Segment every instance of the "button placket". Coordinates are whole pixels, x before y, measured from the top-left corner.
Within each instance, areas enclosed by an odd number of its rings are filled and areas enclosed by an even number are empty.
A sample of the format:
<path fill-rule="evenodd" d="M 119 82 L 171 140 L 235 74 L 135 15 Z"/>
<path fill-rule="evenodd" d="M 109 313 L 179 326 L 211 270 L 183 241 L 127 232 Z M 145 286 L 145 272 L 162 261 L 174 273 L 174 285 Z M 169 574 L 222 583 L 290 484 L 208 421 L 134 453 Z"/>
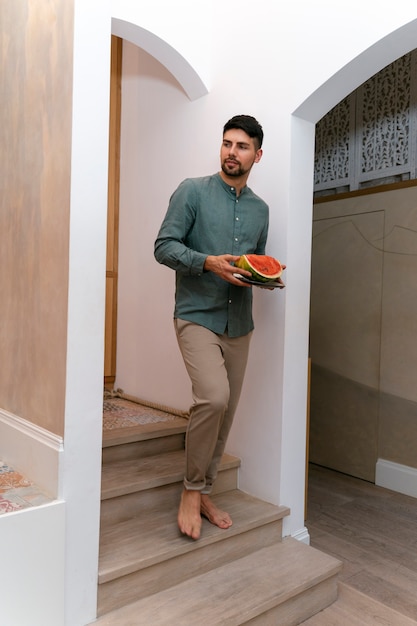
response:
<path fill-rule="evenodd" d="M 234 218 L 233 241 L 233 254 L 240 255 L 240 245 L 241 227 L 241 223 L 240 216 L 238 212 L 239 208 L 238 203 L 238 198 L 234 198 Z M 230 188 L 233 190 L 234 192 L 234 188 Z"/>

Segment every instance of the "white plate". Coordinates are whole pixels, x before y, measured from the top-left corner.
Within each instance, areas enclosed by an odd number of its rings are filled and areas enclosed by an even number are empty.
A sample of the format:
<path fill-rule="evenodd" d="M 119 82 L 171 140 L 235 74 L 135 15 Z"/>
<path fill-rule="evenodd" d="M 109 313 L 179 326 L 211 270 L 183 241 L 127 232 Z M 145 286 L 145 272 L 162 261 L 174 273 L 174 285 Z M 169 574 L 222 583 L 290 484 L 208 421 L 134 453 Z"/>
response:
<path fill-rule="evenodd" d="M 281 289 L 285 287 L 284 283 L 277 281 L 271 281 L 267 283 L 253 279 L 247 277 L 237 273 L 232 274 L 240 280 L 250 285 L 268 289 L 275 288 L 279 288 Z"/>

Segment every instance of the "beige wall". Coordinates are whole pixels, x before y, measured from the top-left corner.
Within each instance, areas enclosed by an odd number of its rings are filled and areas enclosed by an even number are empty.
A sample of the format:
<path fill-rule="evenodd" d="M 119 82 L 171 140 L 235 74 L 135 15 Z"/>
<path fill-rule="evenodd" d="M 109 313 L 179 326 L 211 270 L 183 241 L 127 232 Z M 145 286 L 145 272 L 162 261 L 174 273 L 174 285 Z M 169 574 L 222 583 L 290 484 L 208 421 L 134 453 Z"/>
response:
<path fill-rule="evenodd" d="M 1 193 L 0 228 L 0 297 L 1 341 L 0 408 L 17 415 L 59 435 L 63 435 L 66 350 L 71 127 L 73 7 L 72 1 L 54 0 L 34 3 L 28 0 L 3 0 L 0 6 L 1 52 L 1 88 L 2 100 L 0 108 Z"/>
<path fill-rule="evenodd" d="M 316 204 L 314 212 L 312 268 L 310 350 L 312 361 L 311 422 L 310 460 L 369 480 L 375 479 L 375 462 L 380 458 L 417 468 L 417 381 L 417 187 L 413 186 Z"/>

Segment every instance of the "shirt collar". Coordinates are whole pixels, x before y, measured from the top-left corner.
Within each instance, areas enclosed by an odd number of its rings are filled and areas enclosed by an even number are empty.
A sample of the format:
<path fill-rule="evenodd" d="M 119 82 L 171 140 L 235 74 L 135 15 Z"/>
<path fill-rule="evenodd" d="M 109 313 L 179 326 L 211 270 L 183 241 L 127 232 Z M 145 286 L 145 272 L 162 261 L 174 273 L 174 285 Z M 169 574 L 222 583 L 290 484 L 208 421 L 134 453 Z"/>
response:
<path fill-rule="evenodd" d="M 223 180 L 219 173 L 217 173 L 217 177 L 221 185 L 226 191 L 234 196 L 236 196 L 236 189 L 235 187 L 230 185 Z M 246 184 L 242 189 L 239 197 L 246 192 L 248 188 Z"/>

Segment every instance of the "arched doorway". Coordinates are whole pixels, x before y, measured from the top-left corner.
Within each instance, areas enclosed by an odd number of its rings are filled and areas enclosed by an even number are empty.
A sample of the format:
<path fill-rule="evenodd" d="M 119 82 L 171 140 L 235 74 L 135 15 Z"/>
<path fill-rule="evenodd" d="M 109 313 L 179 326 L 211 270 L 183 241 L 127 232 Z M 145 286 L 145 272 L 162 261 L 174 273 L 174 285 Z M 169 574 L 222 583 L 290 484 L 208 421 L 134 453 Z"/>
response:
<path fill-rule="evenodd" d="M 335 105 L 368 78 L 393 61 L 414 48 L 417 40 L 417 21 L 414 20 L 378 42 L 343 67 L 315 91 L 293 112 L 292 127 L 292 158 L 290 172 L 290 203 L 288 231 L 288 250 L 287 261 L 288 267 L 298 266 L 292 270 L 292 278 L 301 287 L 298 293 L 288 291 L 286 295 L 286 347 L 284 356 L 285 368 L 284 377 L 289 381 L 300 379 L 300 363 L 306 364 L 301 374 L 303 385 L 307 390 L 307 354 L 309 321 L 310 267 L 299 267 L 298 250 L 311 250 L 312 200 L 315 123 Z M 291 491 L 294 487 L 294 475 L 296 471 L 299 482 L 304 485 L 304 468 L 300 467 L 299 459 L 305 458 L 306 440 L 300 441 L 299 432 L 305 432 L 305 399 L 296 388 L 291 390 L 290 383 L 284 390 L 283 409 L 283 443 L 281 485 L 282 501 L 291 502 Z M 299 185 L 299 179 L 311 180 L 311 187 Z M 300 352 L 294 351 L 294 345 L 300 346 Z M 299 341 L 306 347 L 304 352 Z"/>
<path fill-rule="evenodd" d="M 349 134 L 347 158 L 349 176 L 334 185 L 350 183 L 335 194 L 323 195 L 316 199 L 313 221 L 313 245 L 310 352 L 314 363 L 311 442 L 311 460 L 316 463 L 373 482 L 411 494 L 405 475 L 414 473 L 416 436 L 412 417 L 416 412 L 415 386 L 413 372 L 415 368 L 414 292 L 408 288 L 415 274 L 416 239 L 415 120 L 415 75 L 416 51 L 414 50 L 386 67 L 340 103 L 319 123 L 317 147 L 322 145 L 323 129 L 327 126 L 330 133 L 346 120 L 342 114 L 352 108 L 357 114 L 349 119 Z M 320 179 L 318 159 L 316 166 L 316 180 Z"/>
<path fill-rule="evenodd" d="M 122 70 L 124 43 L 130 42 L 163 65 L 175 78 L 184 90 L 190 100 L 195 99 L 207 94 L 207 87 L 192 66 L 172 47 L 154 34 L 141 27 L 113 17 L 112 27 L 110 98 L 108 210 L 107 237 L 105 346 L 104 385 L 110 389 L 116 380 L 118 273 L 120 191 L 120 153 Z"/>
<path fill-rule="evenodd" d="M 317 121 L 333 106 L 359 85 L 388 64 L 394 61 L 402 55 L 414 49 L 417 39 L 416 22 L 413 21 L 376 44 L 373 48 L 366 51 L 348 65 L 343 68 L 319 89 L 296 110 L 296 115 L 301 114 L 304 120 Z M 311 151 L 311 146 L 314 141 L 314 132 L 312 141 L 306 138 L 307 133 L 312 129 L 305 128 L 303 132 L 304 140 L 308 143 Z M 297 128 L 301 128 L 302 122 L 298 121 L 294 123 Z M 300 191 L 298 190 L 293 197 L 298 198 Z M 295 140 L 298 145 L 299 134 L 297 134 Z M 307 246 L 307 235 L 303 242 Z M 294 215 L 294 209 L 289 214 Z M 307 197 L 303 200 L 307 203 Z M 299 162 L 303 163 L 301 157 Z"/>

